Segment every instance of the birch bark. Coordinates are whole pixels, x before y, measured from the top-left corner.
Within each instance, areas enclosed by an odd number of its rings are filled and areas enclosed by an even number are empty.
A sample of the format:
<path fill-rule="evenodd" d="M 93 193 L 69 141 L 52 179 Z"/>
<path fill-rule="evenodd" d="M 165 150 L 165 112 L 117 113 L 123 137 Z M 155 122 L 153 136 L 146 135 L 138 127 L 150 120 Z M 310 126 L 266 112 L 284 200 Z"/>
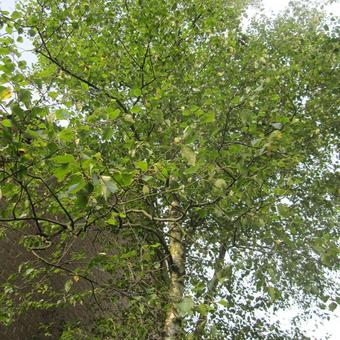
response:
<path fill-rule="evenodd" d="M 164 340 L 171 340 L 180 339 L 180 335 L 182 331 L 182 317 L 177 313 L 176 305 L 182 300 L 184 292 L 185 261 L 185 251 L 183 231 L 179 222 L 174 222 L 170 224 L 169 238 L 170 236 L 169 245 L 169 249 L 173 264 L 170 270 L 170 282 L 168 299 L 168 307 L 164 327 Z M 177 202 L 173 202 L 171 205 L 171 215 L 175 218 L 176 212 Z"/>

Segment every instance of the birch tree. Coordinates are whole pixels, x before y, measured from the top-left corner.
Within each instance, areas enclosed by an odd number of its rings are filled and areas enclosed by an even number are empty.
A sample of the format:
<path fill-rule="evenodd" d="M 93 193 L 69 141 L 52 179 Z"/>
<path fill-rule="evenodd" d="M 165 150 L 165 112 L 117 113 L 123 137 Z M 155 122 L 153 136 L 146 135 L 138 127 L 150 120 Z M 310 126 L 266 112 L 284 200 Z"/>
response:
<path fill-rule="evenodd" d="M 339 77 L 339 35 L 338 18 L 323 14 L 322 8 L 311 8 L 304 2 L 293 5 L 283 14 L 272 20 L 261 16 L 246 29 L 242 23 L 250 1 L 99 0 L 25 1 L 12 13 L 1 12 L 0 22 L 6 33 L 1 36 L 0 139 L 1 224 L 4 243 L 9 232 L 20 232 L 20 244 L 31 257 L 2 284 L 0 321 L 8 325 L 19 314 L 31 309 L 57 309 L 66 305 L 77 306 L 90 300 L 93 305 L 92 321 L 76 323 L 66 319 L 59 338 L 136 339 L 279 339 L 303 338 L 296 318 L 288 331 L 272 318 L 274 312 L 295 305 L 303 311 L 299 317 L 314 315 L 327 318 L 340 301 L 336 293 L 338 248 L 337 210 L 338 180 L 335 157 L 338 145 Z M 16 49 L 12 31 L 19 42 L 23 36 L 32 40 L 39 62 L 29 71 Z M 94 251 L 73 244 L 89 244 L 88 234 L 93 236 Z M 24 293 L 17 281 L 33 286 Z M 57 277 L 58 287 L 50 283 L 51 277 Z"/>

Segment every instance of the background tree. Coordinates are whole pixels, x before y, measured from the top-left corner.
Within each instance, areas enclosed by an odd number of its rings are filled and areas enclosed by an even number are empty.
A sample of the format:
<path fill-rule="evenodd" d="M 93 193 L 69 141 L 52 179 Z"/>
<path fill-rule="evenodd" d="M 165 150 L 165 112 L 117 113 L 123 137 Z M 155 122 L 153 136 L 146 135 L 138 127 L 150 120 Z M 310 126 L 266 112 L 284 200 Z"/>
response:
<path fill-rule="evenodd" d="M 33 1 L 28 1 L 10 16 L 2 12 L 1 19 L 9 35 L 14 28 L 20 33 L 27 32 L 32 38 L 39 61 L 32 72 L 26 75 L 24 62 L 17 61 L 13 40 L 7 36 L 2 37 L 1 96 L 3 100 L 0 139 L 2 153 L 1 176 L 2 208 L 0 219 L 6 230 L 19 230 L 23 235 L 21 242 L 35 259 L 24 263 L 19 272 L 9 278 L 2 294 L 2 320 L 9 323 L 13 315 L 28 308 L 52 309 L 69 304 L 77 305 L 92 298 L 96 305 L 91 323 L 63 326 L 63 337 L 134 338 L 282 338 L 303 337 L 296 326 L 285 332 L 269 318 L 272 312 L 298 303 L 305 312 L 327 317 L 328 311 L 336 308 L 339 299 L 335 291 L 335 274 L 338 251 L 335 152 L 338 145 L 336 117 L 338 106 L 339 27 L 318 9 L 296 3 L 284 15 L 272 20 L 263 18 L 253 22 L 247 32 L 242 31 L 241 21 L 249 2 L 245 1 L 113 1 Z M 45 289 L 22 290 L 18 282 L 38 284 Z M 82 240 L 96 245 L 92 251 L 81 245 Z"/>

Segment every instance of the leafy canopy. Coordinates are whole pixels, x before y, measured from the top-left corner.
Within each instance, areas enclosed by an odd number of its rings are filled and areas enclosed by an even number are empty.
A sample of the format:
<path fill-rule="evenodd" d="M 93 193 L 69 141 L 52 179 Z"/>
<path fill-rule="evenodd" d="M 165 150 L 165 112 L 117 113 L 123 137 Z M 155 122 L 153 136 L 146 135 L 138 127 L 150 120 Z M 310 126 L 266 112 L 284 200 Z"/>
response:
<path fill-rule="evenodd" d="M 82 336 L 149 338 L 160 336 L 167 302 L 172 254 L 169 250 L 171 224 L 175 219 L 184 236 L 182 242 L 185 249 L 185 292 L 176 308 L 183 320 L 182 329 L 184 338 L 271 338 L 299 336 L 298 327 L 286 331 L 267 317 L 275 311 L 297 304 L 305 311 L 327 316 L 340 302 L 335 290 L 338 249 L 337 211 L 338 177 L 333 156 L 338 145 L 339 71 L 339 29 L 334 18 L 326 18 L 320 10 L 297 3 L 276 19 L 260 18 L 243 31 L 241 21 L 249 2 L 216 0 L 92 1 L 83 0 L 37 1 L 27 1 L 12 14 L 1 12 L 0 20 L 6 34 L 1 36 L 0 97 L 1 101 L 0 142 L 1 222 L 5 241 L 7 233 L 21 232 L 20 242 L 35 260 L 27 261 L 3 286 L 0 320 L 8 324 L 15 314 L 29 308 L 56 308 L 61 305 L 77 304 L 96 294 L 99 305 L 110 295 L 110 301 L 96 311 L 96 324 L 78 326 Z M 18 42 L 30 35 L 39 59 L 31 71 L 16 49 L 12 31 Z M 16 283 L 18 275 L 26 282 L 45 282 L 47 288 L 37 296 L 29 290 L 23 297 Z M 67 254 L 69 245 L 85 239 L 98 232 L 95 253 L 77 248 Z M 58 290 L 48 281 L 53 275 L 64 281 L 64 288 Z M 111 306 L 122 303 L 124 313 L 120 314 Z M 64 328 L 64 336 L 76 334 L 74 328 Z M 173 201 L 178 202 L 174 219 L 170 208 Z M 77 287 L 79 281 L 90 283 L 90 288 Z"/>

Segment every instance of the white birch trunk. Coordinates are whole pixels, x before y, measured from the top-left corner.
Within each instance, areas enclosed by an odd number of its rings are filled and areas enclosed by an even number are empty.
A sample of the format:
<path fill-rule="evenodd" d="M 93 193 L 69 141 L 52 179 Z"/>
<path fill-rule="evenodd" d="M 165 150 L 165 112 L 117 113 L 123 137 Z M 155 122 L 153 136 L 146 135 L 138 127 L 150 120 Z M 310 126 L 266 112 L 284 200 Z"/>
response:
<path fill-rule="evenodd" d="M 180 335 L 182 332 L 182 317 L 177 313 L 176 305 L 182 300 L 184 291 L 185 260 L 184 235 L 179 222 L 175 222 L 170 225 L 170 230 L 169 234 L 170 238 L 169 243 L 169 249 L 173 263 L 170 269 L 170 283 L 168 301 L 169 306 L 166 315 L 164 327 L 164 340 L 176 340 L 180 339 Z M 171 215 L 175 217 L 176 213 L 175 207 L 179 204 L 173 201 L 171 209 Z"/>

